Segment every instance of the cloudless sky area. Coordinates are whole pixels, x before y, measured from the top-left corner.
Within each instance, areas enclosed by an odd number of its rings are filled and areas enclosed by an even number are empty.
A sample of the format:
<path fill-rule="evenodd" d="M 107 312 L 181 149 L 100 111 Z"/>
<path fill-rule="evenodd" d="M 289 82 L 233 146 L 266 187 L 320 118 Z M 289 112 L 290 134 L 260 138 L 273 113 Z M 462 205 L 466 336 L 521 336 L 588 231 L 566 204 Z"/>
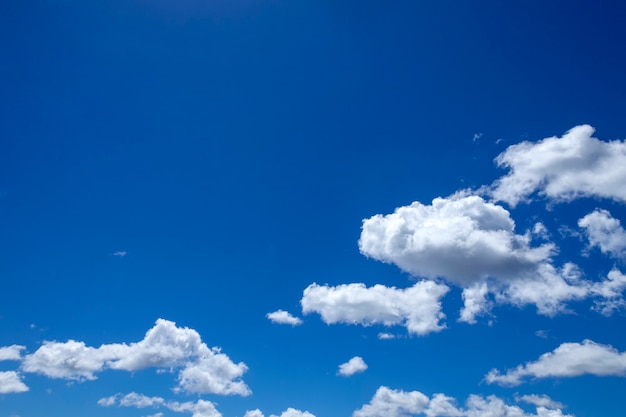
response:
<path fill-rule="evenodd" d="M 626 387 L 626 319 L 622 292 L 626 287 L 626 167 L 626 4 L 615 1 L 445 1 L 5 0 L 0 7 L 0 417 L 78 416 L 167 417 L 408 417 L 412 416 L 525 417 L 622 417 Z"/>

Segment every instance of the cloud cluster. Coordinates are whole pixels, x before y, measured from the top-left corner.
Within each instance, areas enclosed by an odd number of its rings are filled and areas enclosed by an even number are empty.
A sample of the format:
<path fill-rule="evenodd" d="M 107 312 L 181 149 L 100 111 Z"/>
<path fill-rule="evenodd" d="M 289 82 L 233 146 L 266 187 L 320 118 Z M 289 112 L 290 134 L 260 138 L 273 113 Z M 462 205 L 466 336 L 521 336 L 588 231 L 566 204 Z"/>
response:
<path fill-rule="evenodd" d="M 497 165 L 510 170 L 508 174 L 494 182 L 490 193 L 495 200 L 505 202 L 513 207 L 526 200 L 536 192 L 555 201 L 568 201 L 580 197 L 601 197 L 626 202 L 626 141 L 613 141 L 605 142 L 593 137 L 594 128 L 588 125 L 581 125 L 573 128 L 561 137 L 549 137 L 535 143 L 525 141 L 511 146 L 496 158 Z"/>
<path fill-rule="evenodd" d="M 358 356 L 352 358 L 347 362 L 339 365 L 338 374 L 342 376 L 346 376 L 346 377 L 354 375 L 354 374 L 364 372 L 368 367 L 362 358 Z"/>
<path fill-rule="evenodd" d="M 161 397 L 151 397 L 133 392 L 125 395 L 118 394 L 108 397 L 102 398 L 98 401 L 98 405 L 106 407 L 117 405 L 123 407 L 146 408 L 164 408 L 176 412 L 184 412 L 191 413 L 193 417 L 222 417 L 222 414 L 217 410 L 212 402 L 200 399 L 195 402 L 189 402 L 167 401 Z M 155 415 L 162 415 L 162 413 L 156 413 Z"/>
<path fill-rule="evenodd" d="M 506 404 L 502 399 L 494 396 L 484 397 L 476 395 L 470 395 L 464 408 L 459 408 L 454 398 L 441 394 L 436 394 L 431 398 L 418 391 L 410 391 L 394 390 L 387 387 L 380 386 L 371 401 L 353 413 L 353 417 L 408 417 L 415 416 L 440 417 L 574 417 L 562 413 L 558 403 L 551 401 L 547 396 L 533 396 L 523 400 L 536 406 L 536 413 L 527 413 L 518 406 Z"/>
<path fill-rule="evenodd" d="M 285 324 L 293 326 L 297 326 L 303 323 L 301 319 L 290 314 L 289 312 L 279 309 L 279 310 L 267 314 L 266 317 L 274 323 L 279 324 Z"/>
<path fill-rule="evenodd" d="M 493 368 L 484 379 L 489 383 L 494 383 L 505 386 L 518 386 L 528 378 L 540 378 L 573 377 L 588 374 L 599 376 L 626 376 L 626 352 L 620 352 L 611 346 L 599 344 L 589 340 L 585 340 L 581 343 L 563 343 L 553 351 L 543 354 L 537 361 L 526 363 L 503 373 Z"/>
<path fill-rule="evenodd" d="M 58 378 L 79 381 L 96 379 L 96 373 L 109 369 L 132 371 L 136 371 L 148 368 L 171 369 L 179 369 L 177 391 L 196 393 L 210 393 L 226 395 L 235 394 L 245 396 L 250 394 L 250 388 L 240 379 L 248 367 L 243 363 L 235 363 L 218 348 L 209 348 L 195 330 L 184 327 L 177 327 L 175 323 L 164 319 L 158 319 L 153 327 L 148 330 L 143 340 L 128 344 L 124 343 L 104 344 L 97 348 L 88 346 L 83 342 L 71 340 L 64 342 L 49 341 L 44 343 L 39 349 L 23 358 L 21 368 L 24 372 L 41 374 L 51 378 Z"/>
<path fill-rule="evenodd" d="M 436 198 L 430 206 L 417 202 L 397 209 L 390 215 L 377 215 L 364 220 L 359 246 L 363 254 L 381 261 L 394 264 L 412 275 L 434 279 L 440 278 L 463 288 L 464 306 L 460 313 L 460 321 L 475 323 L 476 317 L 489 313 L 494 303 L 509 304 L 519 306 L 534 305 L 540 314 L 551 316 L 567 310 L 567 302 L 594 297 L 599 310 L 608 315 L 623 303 L 621 295 L 624 288 L 619 271 L 615 270 L 605 280 L 597 282 L 584 279 L 582 273 L 574 263 L 567 263 L 558 269 L 551 259 L 558 249 L 551 241 L 534 244 L 533 235 L 546 239 L 545 226 L 539 223 L 530 231 L 521 234 L 515 233 L 515 224 L 507 210 L 478 196 L 459 194 L 446 198 Z M 581 227 L 586 228 L 592 243 L 614 254 L 626 246 L 621 227 L 615 227 L 615 219 L 606 217 L 606 213 L 598 211 L 581 219 Z M 601 227 L 599 218 L 609 223 L 614 227 Z"/>
<path fill-rule="evenodd" d="M 424 279 L 409 288 L 401 289 L 379 285 L 368 287 L 361 283 L 356 283 L 333 286 L 313 284 L 305 289 L 301 301 L 302 308 L 304 315 L 313 312 L 319 313 L 326 324 L 342 323 L 363 325 L 382 324 L 386 326 L 397 325 L 404 325 L 410 333 L 421 335 L 442 330 L 445 326 L 440 321 L 446 317 L 441 310 L 440 300 L 449 290 L 448 286 Z"/>

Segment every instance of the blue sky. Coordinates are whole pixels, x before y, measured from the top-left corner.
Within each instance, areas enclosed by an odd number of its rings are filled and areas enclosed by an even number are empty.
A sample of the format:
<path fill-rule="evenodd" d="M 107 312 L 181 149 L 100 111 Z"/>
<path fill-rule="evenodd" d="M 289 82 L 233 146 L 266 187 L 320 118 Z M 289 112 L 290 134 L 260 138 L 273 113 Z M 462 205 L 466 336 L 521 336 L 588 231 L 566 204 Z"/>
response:
<path fill-rule="evenodd" d="M 220 1 L 60 0 L 0 3 L 0 417 L 74 416 L 171 417 L 422 417 L 617 417 L 623 415 L 621 397 L 626 388 L 625 290 L 626 286 L 626 120 L 625 6 L 619 2 L 518 2 Z"/>

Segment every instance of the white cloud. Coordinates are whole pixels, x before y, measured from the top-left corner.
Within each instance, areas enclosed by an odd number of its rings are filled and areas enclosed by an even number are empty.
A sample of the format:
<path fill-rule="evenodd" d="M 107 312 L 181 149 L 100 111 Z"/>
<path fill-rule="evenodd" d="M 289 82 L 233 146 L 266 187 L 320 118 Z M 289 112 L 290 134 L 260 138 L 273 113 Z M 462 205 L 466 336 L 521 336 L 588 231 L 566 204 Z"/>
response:
<path fill-rule="evenodd" d="M 314 415 L 307 411 L 302 411 L 297 409 L 291 408 L 289 408 L 283 412 L 278 416 L 273 414 L 269 417 L 315 417 Z"/>
<path fill-rule="evenodd" d="M 394 334 L 385 332 L 381 332 L 376 336 L 381 340 L 387 340 L 394 339 L 397 337 Z"/>
<path fill-rule="evenodd" d="M 580 219 L 578 222 L 579 227 L 584 228 L 591 247 L 598 246 L 603 254 L 608 254 L 615 258 L 622 258 L 626 257 L 626 230 L 623 229 L 619 220 L 612 217 L 610 213 L 606 210 L 596 209 L 596 210 Z"/>
<path fill-rule="evenodd" d="M 429 402 L 429 400 L 427 396 L 418 391 L 405 392 L 405 391 L 391 389 L 385 386 L 380 386 L 376 392 L 370 403 L 353 412 L 353 417 L 408 417 L 420 413 L 425 410 Z"/>
<path fill-rule="evenodd" d="M 342 376 L 350 376 L 359 373 L 364 372 L 368 367 L 362 358 L 358 356 L 352 358 L 347 362 L 339 365 L 338 374 Z"/>
<path fill-rule="evenodd" d="M 455 399 L 442 394 L 436 394 L 430 399 L 424 394 L 418 391 L 407 392 L 399 390 L 394 390 L 381 386 L 370 402 L 354 412 L 352 417 L 409 417 L 414 416 L 439 417 L 574 417 L 570 415 L 563 414 L 561 405 L 544 396 L 525 396 L 524 401 L 536 406 L 536 413 L 529 413 L 517 406 L 507 404 L 501 399 L 495 396 L 484 397 L 477 395 L 469 395 L 464 408 L 457 407 Z"/>
<path fill-rule="evenodd" d="M 462 295 L 464 305 L 460 313 L 459 321 L 466 322 L 472 324 L 476 323 L 475 317 L 484 315 L 490 311 L 492 303 L 488 300 L 489 288 L 486 282 L 477 282 L 463 290 Z"/>
<path fill-rule="evenodd" d="M 611 315 L 616 310 L 624 307 L 626 303 L 621 295 L 626 288 L 626 276 L 617 269 L 612 269 L 605 280 L 591 284 L 591 292 L 599 298 L 595 300 L 595 309 L 607 316 Z"/>
<path fill-rule="evenodd" d="M 125 395 L 118 394 L 100 399 L 97 403 L 101 406 L 113 406 L 117 404 L 122 407 L 147 408 L 147 407 L 156 408 L 165 408 L 175 412 L 187 412 L 192 414 L 192 417 L 222 417 L 221 413 L 217 410 L 212 402 L 200 399 L 195 402 L 189 402 L 167 401 L 160 397 L 151 397 L 133 392 Z M 162 413 L 158 413 L 154 415 L 162 415 Z"/>
<path fill-rule="evenodd" d="M 549 137 L 535 143 L 525 141 L 509 147 L 495 159 L 499 166 L 510 170 L 508 174 L 493 183 L 491 193 L 496 200 L 504 201 L 513 206 L 528 199 L 536 190 L 541 195 L 559 201 L 568 201 L 578 197 L 589 196 L 601 197 L 626 202 L 626 141 L 601 141 L 593 137 L 594 128 L 588 125 L 581 125 L 573 128 L 561 137 Z"/>
<path fill-rule="evenodd" d="M 289 312 L 279 309 L 279 310 L 267 314 L 266 317 L 274 323 L 281 324 L 286 324 L 294 326 L 300 325 L 303 323 L 301 319 L 290 314 Z"/>
<path fill-rule="evenodd" d="M 330 324 L 339 323 L 358 324 L 363 325 L 382 324 L 387 326 L 398 325 L 404 325 L 410 333 L 421 335 L 442 330 L 446 326 L 440 323 L 445 317 L 441 310 L 440 299 L 450 290 L 447 286 L 430 281 L 420 281 L 410 288 L 400 289 L 378 285 L 369 288 L 361 283 L 346 284 L 332 287 L 327 285 L 312 284 L 304 290 L 301 303 L 304 314 L 315 312 L 320 314 L 325 323 Z"/>
<path fill-rule="evenodd" d="M 556 252 L 555 244 L 547 241 L 537 246 L 532 244 L 532 236 L 547 238 L 545 227 L 540 223 L 535 224 L 532 231 L 521 234 L 515 234 L 515 225 L 508 211 L 501 206 L 485 201 L 480 197 L 459 193 L 450 197 L 434 199 L 431 205 L 424 205 L 418 202 L 397 209 L 390 215 L 377 215 L 364 220 L 359 246 L 363 254 L 384 262 L 392 263 L 408 273 L 432 279 L 442 278 L 463 288 L 464 306 L 461 311 L 459 321 L 475 323 L 476 317 L 488 314 L 495 303 L 519 306 L 535 305 L 539 314 L 551 316 L 567 311 L 568 302 L 594 298 L 597 310 L 608 315 L 624 305 L 622 294 L 626 284 L 619 272 L 612 272 L 605 280 L 598 282 L 583 279 L 581 272 L 575 264 L 567 263 L 559 269 L 552 264 L 552 257 Z"/>
<path fill-rule="evenodd" d="M 0 347 L 0 361 L 13 360 L 22 360 L 21 352 L 26 346 L 16 345 L 15 344 L 10 346 Z"/>
<path fill-rule="evenodd" d="M 515 386 L 521 384 L 528 378 L 544 378 L 573 377 L 588 374 L 599 376 L 626 376 L 626 352 L 621 353 L 611 346 L 599 344 L 590 340 L 586 340 L 581 343 L 563 343 L 553 351 L 543 354 L 536 362 L 529 362 L 507 371 L 503 374 L 494 368 L 486 375 L 485 380 L 489 383 L 495 383 L 506 386 Z"/>
<path fill-rule="evenodd" d="M 279 416 L 273 414 L 269 417 L 316 417 L 308 411 L 303 411 L 296 409 L 292 408 L 288 408 Z M 258 409 L 250 410 L 245 413 L 244 417 L 264 417 L 264 414 Z"/>
<path fill-rule="evenodd" d="M 5 371 L 0 373 L 0 394 L 16 393 L 20 393 L 29 391 L 29 389 L 22 381 L 19 374 L 14 371 Z"/>
<path fill-rule="evenodd" d="M 564 408 L 564 405 L 562 403 L 552 400 L 549 396 L 545 395 L 540 395 L 533 394 L 529 395 L 523 395 L 515 399 L 519 401 L 535 405 L 536 406 L 546 407 L 554 409 L 560 408 Z"/>
<path fill-rule="evenodd" d="M 127 255 L 127 251 L 117 251 L 112 254 L 114 256 L 121 257 L 125 257 Z"/>
<path fill-rule="evenodd" d="M 359 245 L 361 252 L 367 256 L 388 263 L 392 263 L 411 274 L 432 279 L 443 277 L 448 281 L 464 287 L 487 278 L 510 280 L 536 271 L 537 265 L 548 260 L 555 250 L 553 245 L 548 243 L 535 247 L 530 247 L 530 236 L 514 234 L 515 225 L 508 211 L 502 207 L 488 202 L 477 196 L 454 196 L 447 198 L 435 198 L 430 206 L 417 202 L 396 209 L 393 214 L 384 215 L 379 214 L 364 220 Z"/>
<path fill-rule="evenodd" d="M 108 369 L 135 371 L 152 367 L 169 369 L 180 368 L 178 390 L 201 393 L 250 395 L 250 390 L 240 378 L 247 369 L 244 363 L 235 364 L 217 348 L 209 348 L 201 339 L 199 334 L 193 329 L 176 327 L 174 322 L 158 319 L 154 327 L 148 330 L 143 340 L 136 343 L 103 344 L 98 348 L 86 346 L 85 343 L 71 340 L 67 342 L 45 342 L 35 353 L 25 356 L 21 369 L 26 372 L 37 373 L 53 378 L 60 378 L 80 381 L 96 379 L 95 373 Z"/>

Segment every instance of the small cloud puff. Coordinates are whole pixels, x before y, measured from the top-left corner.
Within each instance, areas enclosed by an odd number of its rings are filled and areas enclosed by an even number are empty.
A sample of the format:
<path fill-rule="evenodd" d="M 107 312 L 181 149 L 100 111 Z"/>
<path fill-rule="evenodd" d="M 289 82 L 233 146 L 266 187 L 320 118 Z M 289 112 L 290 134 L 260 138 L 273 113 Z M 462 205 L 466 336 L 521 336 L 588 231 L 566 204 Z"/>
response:
<path fill-rule="evenodd" d="M 289 312 L 280 309 L 276 311 L 266 314 L 267 318 L 274 323 L 279 324 L 285 324 L 293 326 L 297 326 L 302 324 L 303 322 L 301 319 L 290 314 Z"/>
<path fill-rule="evenodd" d="M 367 370 L 368 366 L 361 357 L 357 356 L 352 358 L 347 362 L 339 365 L 338 374 L 346 377 L 351 376 L 357 373 L 361 373 Z"/>

